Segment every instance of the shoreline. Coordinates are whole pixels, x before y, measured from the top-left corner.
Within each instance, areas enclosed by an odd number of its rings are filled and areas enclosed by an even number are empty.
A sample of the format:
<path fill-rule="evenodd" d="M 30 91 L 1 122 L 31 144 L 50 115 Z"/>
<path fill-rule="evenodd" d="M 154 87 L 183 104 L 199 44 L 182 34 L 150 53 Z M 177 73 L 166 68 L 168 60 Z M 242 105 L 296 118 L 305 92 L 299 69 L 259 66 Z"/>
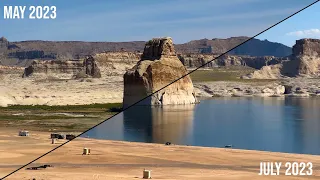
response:
<path fill-rule="evenodd" d="M 300 155 L 313 156 L 320 157 L 320 154 L 315 154 L 297 153 L 284 152 L 276 151 L 259 150 L 255 149 L 247 149 L 229 148 L 224 147 L 206 146 L 187 145 L 185 144 L 172 144 L 170 146 L 185 148 L 184 147 L 198 148 L 196 147 L 203 148 L 211 148 L 219 150 L 228 150 L 233 151 L 231 150 L 238 151 L 250 151 L 258 153 L 278 153 L 286 155 Z M 103 141 L 113 142 L 117 143 L 116 142 L 120 143 L 122 142 L 129 143 L 144 144 L 148 144 L 157 146 L 161 146 L 165 144 L 160 143 L 150 142 L 142 142 L 132 141 L 114 140 L 102 139 L 98 138 L 84 137 L 79 137 L 79 139 L 82 138 L 82 139 Z"/>
<path fill-rule="evenodd" d="M 256 94 L 221 94 L 205 95 L 195 96 L 199 99 L 206 99 L 225 98 L 274 98 L 282 97 L 299 98 L 309 98 L 320 97 L 320 92 L 316 94 L 314 93 L 304 93 L 298 94 L 300 93 L 282 94 L 262 94 L 264 93 Z M 9 108 L 15 106 L 20 106 L 21 108 L 26 107 L 34 107 L 38 106 L 49 107 L 70 107 L 77 106 L 81 108 L 82 107 L 94 105 L 116 104 L 122 104 L 122 101 L 114 101 L 116 102 L 108 103 L 110 102 L 104 103 L 90 103 L 78 104 L 80 103 L 74 104 L 58 104 L 54 105 L 42 104 L 11 104 L 7 106 L 1 106 L 0 104 L 0 108 Z M 174 105 L 185 105 L 183 104 L 171 104 Z M 169 105 L 164 105 L 167 106 L 171 106 Z"/>

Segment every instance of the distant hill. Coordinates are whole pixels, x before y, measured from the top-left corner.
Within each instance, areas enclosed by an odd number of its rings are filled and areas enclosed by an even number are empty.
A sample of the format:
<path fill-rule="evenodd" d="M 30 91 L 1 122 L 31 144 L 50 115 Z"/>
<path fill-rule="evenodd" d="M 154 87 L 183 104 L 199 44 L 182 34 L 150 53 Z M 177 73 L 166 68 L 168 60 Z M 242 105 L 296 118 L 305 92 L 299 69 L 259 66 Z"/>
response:
<path fill-rule="evenodd" d="M 292 53 L 292 49 L 289 47 L 279 43 L 270 42 L 266 40 L 262 41 L 258 39 L 253 39 L 234 49 L 228 54 L 238 55 L 261 56 L 269 56 L 282 57 L 290 55 Z M 225 39 L 213 39 L 211 40 L 207 39 L 195 40 L 184 44 L 176 45 L 176 49 L 182 52 L 196 52 L 198 48 L 202 48 L 206 47 L 211 46 L 214 53 L 223 53 L 244 42 L 250 38 L 248 37 L 232 37 Z"/>
<path fill-rule="evenodd" d="M 138 51 L 142 52 L 145 44 L 145 41 L 121 42 L 92 42 L 70 41 L 31 41 L 9 42 L 6 38 L 2 37 L 0 40 L 0 59 L 3 64 L 11 65 L 26 64 L 19 62 L 31 59 L 73 59 L 82 58 L 87 55 L 109 51 L 119 51 L 123 50 L 128 51 Z M 208 48 L 214 53 L 223 53 L 248 39 L 248 37 L 233 37 L 225 39 L 213 39 L 211 40 L 207 39 L 195 40 L 182 44 L 176 44 L 175 46 L 177 53 L 199 53 L 199 49 Z M 254 39 L 244 44 L 231 52 L 229 54 L 239 55 L 262 56 L 272 56 L 281 57 L 290 55 L 292 51 L 291 48 L 279 43 L 275 43 L 267 41 L 263 41 L 256 39 Z"/>

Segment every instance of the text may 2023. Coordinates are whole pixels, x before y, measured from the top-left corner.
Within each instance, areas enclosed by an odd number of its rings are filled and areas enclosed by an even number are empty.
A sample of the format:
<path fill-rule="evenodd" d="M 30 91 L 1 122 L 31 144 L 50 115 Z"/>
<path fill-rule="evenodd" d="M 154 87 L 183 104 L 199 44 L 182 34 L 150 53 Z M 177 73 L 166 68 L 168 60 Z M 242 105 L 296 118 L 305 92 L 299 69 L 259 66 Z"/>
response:
<path fill-rule="evenodd" d="M 3 18 L 6 19 L 27 19 L 25 18 L 32 19 L 56 19 L 57 15 L 57 10 L 56 6 L 4 6 L 3 9 Z"/>

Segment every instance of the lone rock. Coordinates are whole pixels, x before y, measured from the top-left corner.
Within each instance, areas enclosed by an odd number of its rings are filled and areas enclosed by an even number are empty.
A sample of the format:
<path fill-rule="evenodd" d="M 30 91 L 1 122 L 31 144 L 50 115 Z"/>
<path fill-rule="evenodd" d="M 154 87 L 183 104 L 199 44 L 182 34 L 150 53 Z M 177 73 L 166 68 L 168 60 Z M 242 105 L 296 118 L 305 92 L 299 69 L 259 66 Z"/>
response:
<path fill-rule="evenodd" d="M 144 100 L 138 103 L 140 105 L 158 105 L 181 104 L 193 104 L 197 102 L 192 81 L 189 75 L 185 75 L 188 73 L 185 67 L 178 58 L 175 51 L 172 40 L 169 36 L 164 38 L 155 38 L 147 42 L 140 60 L 135 66 L 124 74 L 124 94 L 123 103 L 124 107 L 131 105 L 145 98 Z M 160 91 L 147 98 L 147 96 L 159 90 Z M 169 87 L 163 88 L 168 85 Z"/>

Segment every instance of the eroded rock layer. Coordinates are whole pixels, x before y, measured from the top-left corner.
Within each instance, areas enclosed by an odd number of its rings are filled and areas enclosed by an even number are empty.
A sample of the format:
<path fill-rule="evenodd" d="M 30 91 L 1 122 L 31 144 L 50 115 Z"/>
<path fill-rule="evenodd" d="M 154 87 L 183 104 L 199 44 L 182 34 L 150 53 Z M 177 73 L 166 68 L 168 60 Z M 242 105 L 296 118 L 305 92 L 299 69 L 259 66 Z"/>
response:
<path fill-rule="evenodd" d="M 258 69 L 262 68 L 263 66 L 270 65 L 278 64 L 282 61 L 287 59 L 286 57 L 280 58 L 281 57 L 267 56 L 256 57 L 252 56 L 244 56 L 228 55 L 224 55 L 218 58 L 216 58 L 220 55 L 208 54 L 178 54 L 178 56 L 181 62 L 188 68 L 195 68 L 199 67 L 208 68 L 218 67 L 229 66 L 245 66 L 253 68 Z"/>
<path fill-rule="evenodd" d="M 74 76 L 88 77 L 99 78 L 101 77 L 100 70 L 93 57 L 89 56 L 83 60 L 68 60 L 64 61 L 60 60 L 34 60 L 30 66 L 26 67 L 24 72 L 23 77 L 28 77 L 34 74 L 43 74 L 49 76 L 70 76 L 70 78 Z"/>
<path fill-rule="evenodd" d="M 144 49 L 141 59 L 135 66 L 124 74 L 124 97 L 123 101 L 124 107 L 131 105 L 143 99 L 145 99 L 138 103 L 140 105 L 157 105 L 180 104 L 192 104 L 197 102 L 194 92 L 193 84 L 189 75 L 185 76 L 188 73 L 185 67 L 178 58 L 174 49 L 173 43 L 171 38 L 167 37 L 165 38 L 156 38 L 147 42 Z M 161 90 L 146 99 L 145 98 L 149 95 L 159 90 Z M 172 82 L 174 83 L 163 89 L 161 89 Z M 176 80 L 184 75 L 185 77 L 176 81 Z"/>
<path fill-rule="evenodd" d="M 295 41 L 296 43 L 293 47 L 293 51 L 291 55 L 288 60 L 284 60 L 279 64 L 269 66 L 265 66 L 260 70 L 258 70 L 248 75 L 243 77 L 243 78 L 266 79 L 274 79 L 286 77 L 320 77 L 320 69 L 319 71 L 320 63 L 320 40 L 316 39 L 303 39 Z"/>
<path fill-rule="evenodd" d="M 123 75 L 126 71 L 127 70 L 132 68 L 140 60 L 141 56 L 142 53 L 132 52 L 128 52 L 122 51 L 124 52 L 109 52 L 99 53 L 93 56 L 99 66 L 102 76 L 118 76 L 122 78 Z"/>

